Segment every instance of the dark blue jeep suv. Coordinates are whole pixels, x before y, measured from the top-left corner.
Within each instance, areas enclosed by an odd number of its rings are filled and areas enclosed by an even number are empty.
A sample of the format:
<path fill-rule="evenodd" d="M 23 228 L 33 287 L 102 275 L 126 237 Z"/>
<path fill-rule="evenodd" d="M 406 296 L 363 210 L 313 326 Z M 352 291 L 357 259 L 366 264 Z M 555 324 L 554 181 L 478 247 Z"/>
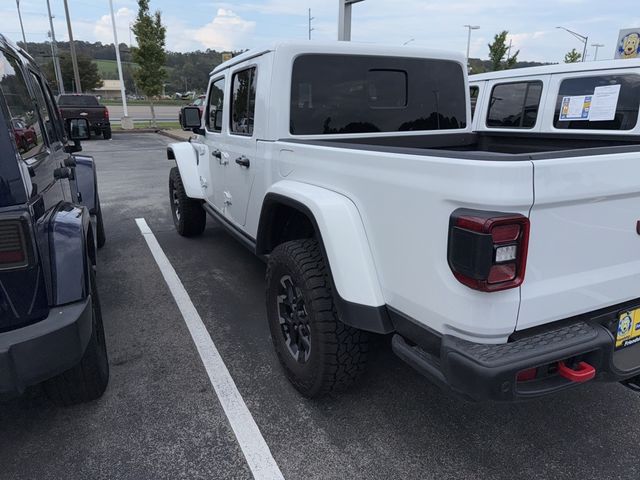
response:
<path fill-rule="evenodd" d="M 68 405 L 96 399 L 105 391 L 109 376 L 108 360 L 96 282 L 96 251 L 105 241 L 94 162 L 92 158 L 75 154 L 81 150 L 79 141 L 89 137 L 87 119 L 68 119 L 63 123 L 48 84 L 31 57 L 0 34 L 0 395 L 18 395 L 28 386 L 43 382 L 44 389 L 55 403 Z"/>

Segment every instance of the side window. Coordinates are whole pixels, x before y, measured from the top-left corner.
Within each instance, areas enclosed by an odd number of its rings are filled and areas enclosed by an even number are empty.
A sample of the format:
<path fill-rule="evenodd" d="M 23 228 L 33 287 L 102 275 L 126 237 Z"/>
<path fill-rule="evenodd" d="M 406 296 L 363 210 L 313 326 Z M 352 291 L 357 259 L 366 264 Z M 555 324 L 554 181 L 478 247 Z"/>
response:
<path fill-rule="evenodd" d="M 33 72 L 29 72 L 31 79 L 40 116 L 44 125 L 47 138 L 49 139 L 49 143 L 52 144 L 59 140 L 58 136 L 58 132 L 55 125 L 56 117 L 51 112 L 51 107 L 47 105 L 47 102 L 45 98 L 45 93 L 41 84 L 37 76 Z"/>
<path fill-rule="evenodd" d="M 628 74 L 624 75 L 607 75 L 583 77 L 566 79 L 561 82 L 557 96 L 554 120 L 554 128 L 559 129 L 610 130 L 631 130 L 636 126 L 638 119 L 638 111 L 640 107 L 640 75 Z"/>
<path fill-rule="evenodd" d="M 479 93 L 479 87 L 475 86 L 471 86 L 470 89 L 470 96 L 471 114 L 473 118 L 473 114 L 474 115 L 478 97 Z"/>
<path fill-rule="evenodd" d="M 38 113 L 34 108 L 34 104 L 28 90 L 25 78 L 16 59 L 0 50 L 0 88 L 6 102 L 10 116 L 10 121 L 15 141 L 22 157 L 25 160 L 31 159 L 43 151 L 45 147 L 40 123 L 38 117 Z"/>
<path fill-rule="evenodd" d="M 538 81 L 529 81 L 527 82 L 520 82 L 500 84 L 495 86 L 492 90 L 489 109 L 487 115 L 486 125 L 489 127 L 508 128 L 524 128 L 529 129 L 535 127 L 542 90 L 542 82 Z"/>
<path fill-rule="evenodd" d="M 51 91 L 50 87 L 46 81 L 40 77 L 40 81 L 43 87 L 47 103 L 51 113 L 60 139 L 66 139 L 66 133 L 63 120 L 62 119 L 53 94 Z"/>
<path fill-rule="evenodd" d="M 221 132 L 222 128 L 223 107 L 224 101 L 225 78 L 221 78 L 221 79 L 214 81 L 211 87 L 207 107 L 206 122 L 207 130 L 215 132 Z"/>
<path fill-rule="evenodd" d="M 232 82 L 231 116 L 230 120 L 232 133 L 251 136 L 254 128 L 254 119 L 256 88 L 255 89 L 256 77 L 256 68 L 255 67 L 237 72 L 233 75 Z"/>

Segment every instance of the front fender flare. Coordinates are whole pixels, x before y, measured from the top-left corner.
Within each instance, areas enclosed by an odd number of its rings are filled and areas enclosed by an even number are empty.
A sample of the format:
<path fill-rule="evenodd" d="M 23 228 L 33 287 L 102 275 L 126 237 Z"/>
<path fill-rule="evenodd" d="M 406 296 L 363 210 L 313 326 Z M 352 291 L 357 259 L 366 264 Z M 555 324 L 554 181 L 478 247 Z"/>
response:
<path fill-rule="evenodd" d="M 74 169 L 75 173 L 77 195 L 79 193 L 78 202 L 87 207 L 91 215 L 96 215 L 98 211 L 99 206 L 97 184 L 97 176 L 94 159 L 88 156 L 73 155 L 76 162 Z"/>
<path fill-rule="evenodd" d="M 168 158 L 176 161 L 185 190 L 187 196 L 194 199 L 203 199 L 205 198 L 201 184 L 198 169 L 199 162 L 203 159 L 203 161 L 208 161 L 206 145 L 201 144 L 195 145 L 189 142 L 171 143 L 167 148 Z"/>

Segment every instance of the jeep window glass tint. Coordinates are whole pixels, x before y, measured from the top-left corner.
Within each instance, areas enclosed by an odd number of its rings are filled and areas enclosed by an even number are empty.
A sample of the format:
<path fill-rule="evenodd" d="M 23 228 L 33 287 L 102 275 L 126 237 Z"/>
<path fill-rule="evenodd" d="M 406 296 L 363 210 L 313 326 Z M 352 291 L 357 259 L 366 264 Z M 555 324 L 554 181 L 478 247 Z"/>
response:
<path fill-rule="evenodd" d="M 407 106 L 407 75 L 406 71 L 373 69 L 367 72 L 367 81 L 369 101 L 371 108 L 403 108 Z"/>
<path fill-rule="evenodd" d="M 290 110 L 290 133 L 298 135 L 358 133 L 458 129 L 466 127 L 466 100 L 463 68 L 453 61 L 377 56 L 317 54 L 306 54 L 296 58 L 293 65 Z"/>
<path fill-rule="evenodd" d="M 479 93 L 479 87 L 475 86 L 471 86 L 470 89 L 470 98 L 471 114 L 473 118 L 473 114 L 474 115 L 478 97 Z"/>
<path fill-rule="evenodd" d="M 0 87 L 7 105 L 11 120 L 13 135 L 19 151 L 23 159 L 30 159 L 44 150 L 44 144 L 41 126 L 38 117 L 38 112 L 35 108 L 24 77 L 17 60 L 13 57 L 0 51 Z"/>
<path fill-rule="evenodd" d="M 220 132 L 222 129 L 222 121 L 224 98 L 225 79 L 222 78 L 212 83 L 210 90 L 208 105 L 208 112 L 206 118 L 206 125 L 209 131 Z"/>
<path fill-rule="evenodd" d="M 45 134 L 49 141 L 49 144 L 52 144 L 59 140 L 53 117 L 50 113 L 49 108 L 47 104 L 42 86 L 37 77 L 30 71 L 30 75 L 32 80 L 32 84 L 35 95 L 36 101 L 40 115 L 40 117 L 45 127 Z"/>
<path fill-rule="evenodd" d="M 43 94 L 49 116 L 51 120 L 49 124 L 53 128 L 52 134 L 55 134 L 59 140 L 65 137 L 65 134 L 59 114 L 58 110 L 55 105 L 55 102 L 48 86 L 44 80 L 36 75 L 32 72 L 30 72 L 32 76 L 35 90 L 37 90 Z"/>
<path fill-rule="evenodd" d="M 559 129 L 604 130 L 631 130 L 636 126 L 638 119 L 638 111 L 640 107 L 640 75 L 627 74 L 625 75 L 601 75 L 566 79 L 561 82 L 557 96 L 554 120 L 554 128 Z M 562 101 L 563 97 L 572 96 L 593 95 L 596 87 L 620 84 L 620 89 L 614 118 L 612 120 L 594 121 L 585 120 L 563 121 L 559 120 Z"/>
<path fill-rule="evenodd" d="M 255 85 L 256 79 L 256 67 L 237 72 L 233 75 L 232 86 L 232 94 L 230 126 L 233 133 L 245 135 L 252 135 L 254 126 L 255 97 L 256 93 Z"/>
<path fill-rule="evenodd" d="M 536 122 L 540 101 L 542 89 L 542 82 L 538 81 L 532 81 L 528 82 L 518 82 L 499 84 L 493 87 L 490 102 L 486 123 L 487 127 L 506 128 L 525 128 L 529 129 L 534 127 Z"/>

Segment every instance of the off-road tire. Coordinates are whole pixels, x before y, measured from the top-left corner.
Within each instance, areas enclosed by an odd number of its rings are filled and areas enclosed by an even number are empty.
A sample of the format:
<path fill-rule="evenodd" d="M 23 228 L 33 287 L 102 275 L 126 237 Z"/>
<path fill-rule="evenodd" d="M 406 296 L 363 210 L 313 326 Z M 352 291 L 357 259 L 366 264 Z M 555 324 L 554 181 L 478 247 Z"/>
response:
<path fill-rule="evenodd" d="M 177 231 L 181 236 L 190 237 L 199 235 L 204 231 L 206 224 L 206 214 L 200 201 L 187 197 L 178 167 L 173 167 L 170 172 L 169 185 L 169 192 L 172 215 L 175 227 Z"/>
<path fill-rule="evenodd" d="M 338 317 L 334 302 L 329 270 L 317 241 L 312 239 L 304 239 L 284 243 L 275 248 L 269 257 L 266 276 L 266 301 L 268 320 L 273 344 L 280 362 L 289 380 L 300 393 L 309 398 L 320 397 L 330 392 L 341 391 L 352 385 L 364 371 L 368 347 L 368 333 L 344 324 Z M 300 291 L 304 304 L 305 318 L 308 319 L 310 348 L 308 360 L 302 363 L 293 356 L 287 344 L 280 321 L 278 297 L 282 279 L 288 277 Z"/>
<path fill-rule="evenodd" d="M 112 132 L 111 127 L 109 127 L 102 130 L 103 139 L 106 140 L 108 140 L 112 138 Z"/>
<path fill-rule="evenodd" d="M 43 386 L 48 396 L 53 403 L 62 406 L 68 406 L 91 401 L 100 398 L 106 390 L 109 379 L 109 364 L 101 313 L 101 309 L 93 270 L 91 270 L 92 333 L 81 360 L 77 365 L 59 375 L 44 382 Z"/>

